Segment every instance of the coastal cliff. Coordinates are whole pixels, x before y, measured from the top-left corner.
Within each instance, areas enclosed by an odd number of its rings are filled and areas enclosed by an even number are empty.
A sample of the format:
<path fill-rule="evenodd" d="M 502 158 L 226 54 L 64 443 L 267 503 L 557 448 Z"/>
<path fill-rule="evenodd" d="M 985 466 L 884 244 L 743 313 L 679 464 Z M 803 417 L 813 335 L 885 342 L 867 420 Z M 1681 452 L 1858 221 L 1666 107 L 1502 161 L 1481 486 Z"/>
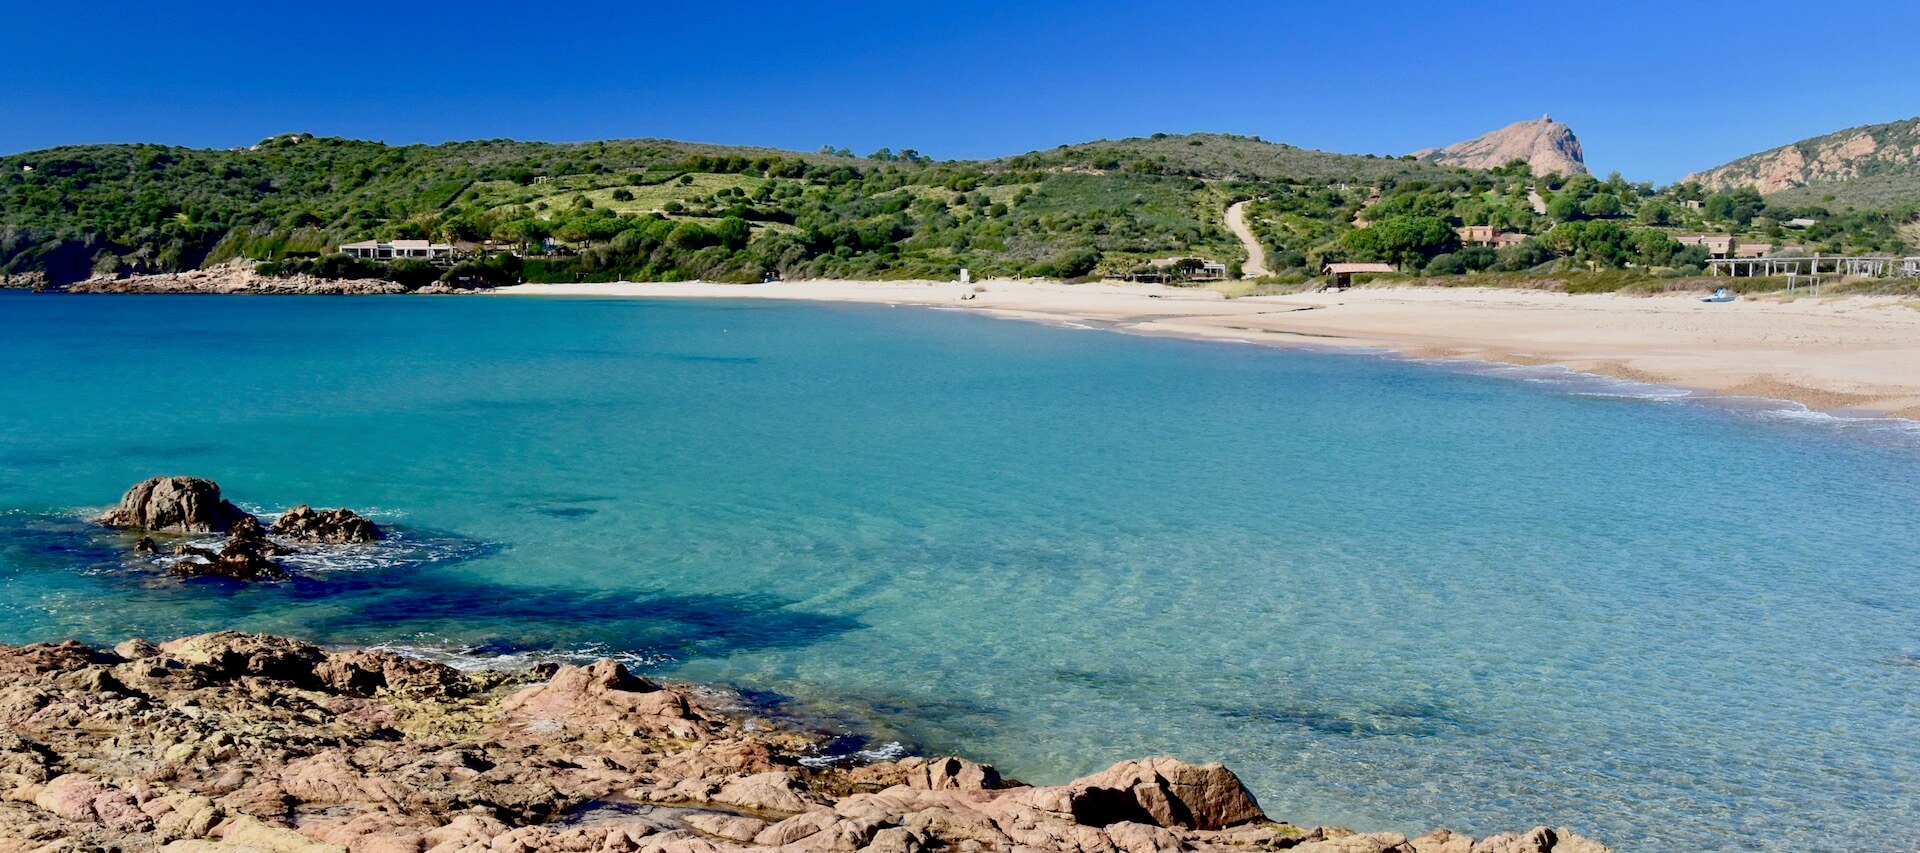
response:
<path fill-rule="evenodd" d="M 1001 779 L 992 767 L 955 757 L 852 765 L 820 753 L 825 737 L 755 718 L 721 693 L 647 681 L 612 660 L 519 673 L 470 672 L 377 650 L 331 651 L 286 638 L 223 631 L 157 645 L 137 640 L 103 651 L 73 641 L 0 650 L 0 850 L 115 849 L 321 851 L 597 851 L 868 850 L 1074 850 L 1078 851 L 1293 850 L 1309 853 L 1594 853 L 1607 848 L 1566 831 L 1543 828 L 1477 840 L 1440 829 L 1417 838 L 1273 822 L 1229 769 L 1160 757 L 1126 762 L 1061 787 L 1032 787 Z"/>

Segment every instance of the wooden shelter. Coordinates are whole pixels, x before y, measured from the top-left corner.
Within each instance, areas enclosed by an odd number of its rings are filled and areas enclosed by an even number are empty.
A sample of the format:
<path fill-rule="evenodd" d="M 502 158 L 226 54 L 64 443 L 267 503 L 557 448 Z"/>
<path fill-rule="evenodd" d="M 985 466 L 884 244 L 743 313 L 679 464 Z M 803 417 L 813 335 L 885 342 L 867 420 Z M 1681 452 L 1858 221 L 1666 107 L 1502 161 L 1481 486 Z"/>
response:
<path fill-rule="evenodd" d="M 1359 274 L 1370 274 L 1393 273 L 1397 271 L 1392 265 L 1382 263 L 1342 262 L 1325 264 L 1322 271 L 1323 275 L 1328 277 L 1327 287 L 1338 289 L 1345 289 L 1351 286 L 1353 277 Z"/>

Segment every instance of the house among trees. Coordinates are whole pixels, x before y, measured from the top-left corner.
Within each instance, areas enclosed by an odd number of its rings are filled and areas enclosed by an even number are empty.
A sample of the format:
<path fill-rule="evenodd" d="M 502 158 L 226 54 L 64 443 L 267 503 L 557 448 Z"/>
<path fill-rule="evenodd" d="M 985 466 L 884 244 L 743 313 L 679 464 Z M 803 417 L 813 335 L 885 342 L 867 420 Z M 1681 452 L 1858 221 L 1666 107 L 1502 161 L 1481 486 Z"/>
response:
<path fill-rule="evenodd" d="M 1465 226 L 1455 229 L 1462 247 L 1479 247 L 1502 248 L 1513 245 L 1517 245 L 1527 239 L 1528 235 L 1520 233 L 1501 231 L 1492 226 L 1482 225 L 1480 226 Z"/>
<path fill-rule="evenodd" d="M 1775 244 L 1756 242 L 1742 242 L 1733 236 L 1703 235 L 1679 235 L 1674 239 L 1683 246 L 1700 246 L 1706 248 L 1709 259 L 1748 258 L 1761 258 L 1771 256 L 1775 248 Z"/>
<path fill-rule="evenodd" d="M 1702 235 L 1680 235 L 1675 237 L 1676 242 L 1683 246 L 1703 246 L 1707 251 L 1708 257 L 1712 259 L 1721 259 L 1733 257 L 1737 242 L 1734 237 L 1728 236 Z"/>
<path fill-rule="evenodd" d="M 454 251 L 452 245 L 433 243 L 427 240 L 396 240 L 389 242 L 370 240 L 340 245 L 340 252 L 359 259 L 387 261 L 401 259 L 413 259 L 433 261 L 451 259 Z"/>
<path fill-rule="evenodd" d="M 1136 281 L 1168 281 L 1176 279 L 1195 281 L 1218 281 L 1227 279 L 1227 264 L 1195 257 L 1171 257 L 1150 260 L 1146 269 L 1130 274 L 1130 278 Z"/>

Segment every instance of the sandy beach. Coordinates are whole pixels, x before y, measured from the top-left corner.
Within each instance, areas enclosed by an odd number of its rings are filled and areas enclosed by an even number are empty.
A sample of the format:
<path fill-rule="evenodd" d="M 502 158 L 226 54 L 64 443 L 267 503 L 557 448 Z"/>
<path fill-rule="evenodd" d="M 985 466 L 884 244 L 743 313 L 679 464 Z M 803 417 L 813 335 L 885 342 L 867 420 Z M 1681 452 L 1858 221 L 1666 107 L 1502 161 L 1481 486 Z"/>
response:
<path fill-rule="evenodd" d="M 1538 365 L 1551 364 L 1618 378 L 1678 386 L 1723 395 L 1786 399 L 1826 412 L 1920 418 L 1920 310 L 1911 298 L 1852 296 L 1787 300 L 1764 297 L 1710 305 L 1691 295 L 1570 295 L 1537 290 L 1413 287 L 1363 287 L 1341 292 L 1228 299 L 1213 291 L 1152 285 L 993 281 L 968 286 L 947 282 L 806 281 L 757 285 L 693 283 L 529 284 L 495 291 L 513 295 L 780 299 L 930 305 L 1027 320 L 1098 323 L 1131 333 L 1239 340 L 1263 345 L 1383 348 L 1418 356 Z"/>

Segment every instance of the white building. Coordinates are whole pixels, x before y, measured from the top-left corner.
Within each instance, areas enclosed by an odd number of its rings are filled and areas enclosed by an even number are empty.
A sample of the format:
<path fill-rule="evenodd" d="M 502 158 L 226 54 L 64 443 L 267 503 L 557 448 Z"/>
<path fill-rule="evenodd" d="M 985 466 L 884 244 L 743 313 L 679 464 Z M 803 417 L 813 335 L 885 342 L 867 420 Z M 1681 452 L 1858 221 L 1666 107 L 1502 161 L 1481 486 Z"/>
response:
<path fill-rule="evenodd" d="M 421 260 L 444 260 L 453 257 L 452 245 L 433 243 L 427 240 L 397 240 L 386 242 L 370 240 L 341 245 L 339 249 L 343 253 L 356 258 L 371 260 L 416 259 Z"/>

